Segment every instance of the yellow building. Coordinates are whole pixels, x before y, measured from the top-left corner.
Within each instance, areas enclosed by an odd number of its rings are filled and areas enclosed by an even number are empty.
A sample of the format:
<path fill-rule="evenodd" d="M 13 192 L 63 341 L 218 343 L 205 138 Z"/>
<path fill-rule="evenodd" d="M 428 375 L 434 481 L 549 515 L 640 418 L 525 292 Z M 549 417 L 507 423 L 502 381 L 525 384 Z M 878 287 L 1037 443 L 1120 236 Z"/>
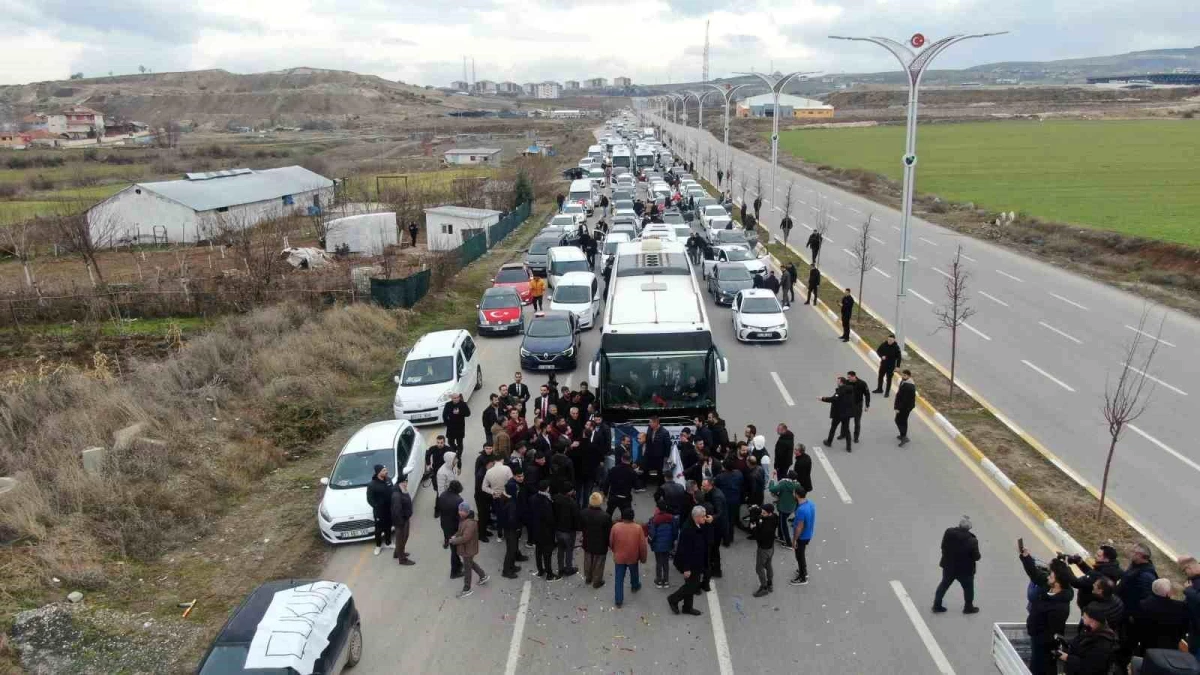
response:
<path fill-rule="evenodd" d="M 833 106 L 824 103 L 820 101 L 787 94 L 779 94 L 779 112 L 781 118 L 810 119 L 830 119 L 834 117 L 835 110 Z M 755 95 L 737 102 L 736 117 L 771 117 L 774 113 L 774 97 L 770 94 Z"/>

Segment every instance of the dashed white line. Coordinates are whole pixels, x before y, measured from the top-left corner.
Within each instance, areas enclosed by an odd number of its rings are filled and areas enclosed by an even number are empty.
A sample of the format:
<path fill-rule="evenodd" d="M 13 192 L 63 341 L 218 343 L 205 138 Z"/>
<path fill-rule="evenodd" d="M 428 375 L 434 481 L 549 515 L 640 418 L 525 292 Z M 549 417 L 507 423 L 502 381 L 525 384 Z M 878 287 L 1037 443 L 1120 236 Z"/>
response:
<path fill-rule="evenodd" d="M 771 371 L 770 375 L 777 387 L 785 403 L 789 406 L 794 406 L 794 401 L 790 396 L 777 372 Z"/>
<path fill-rule="evenodd" d="M 1143 371 L 1128 364 L 1122 364 L 1123 367 L 1127 367 L 1134 372 L 1135 372 L 1156 383 L 1181 395 L 1188 396 L 1187 392 L 1186 392 Z"/>
<path fill-rule="evenodd" d="M 783 209 L 777 206 L 776 206 L 772 208 L 776 209 L 775 210 L 782 213 L 783 211 Z"/>
<path fill-rule="evenodd" d="M 1050 330 L 1078 344 L 1083 344 L 1082 341 L 1069 334 L 1042 321 L 1039 321 L 1038 324 L 1045 328 Z"/>
<path fill-rule="evenodd" d="M 1128 423 L 1128 427 L 1149 441 L 1197 471 L 1200 471 L 1200 465 L 1176 451 L 1136 426 Z"/>
<path fill-rule="evenodd" d="M 988 336 L 972 326 L 969 323 L 963 322 L 962 325 L 964 327 L 986 340 L 991 341 L 992 339 Z"/>
<path fill-rule="evenodd" d="M 1068 391 L 1074 393 L 1075 389 L 1040 368 L 1027 360 L 1022 360 L 1022 363 Z"/>
<path fill-rule="evenodd" d="M 799 204 L 803 205 L 807 205 L 807 203 L 805 201 L 801 200 L 797 200 Z"/>
<path fill-rule="evenodd" d="M 829 219 L 836 222 L 840 220 L 836 217 L 832 215 L 828 215 Z"/>
<path fill-rule="evenodd" d="M 828 475 L 831 483 L 840 497 L 844 504 L 852 504 L 852 500 L 836 472 L 821 447 L 821 442 L 813 444 L 813 450 L 819 461 Z"/>
<path fill-rule="evenodd" d="M 953 277 L 949 274 L 935 267 L 931 267 L 930 269 L 949 279 L 953 279 Z"/>
<path fill-rule="evenodd" d="M 978 262 L 976 259 L 972 258 L 964 253 L 965 254 L 961 254 L 961 257 L 971 262 Z"/>
<path fill-rule="evenodd" d="M 929 244 L 936 247 L 940 245 L 939 244 L 933 241 L 923 237 L 918 237 L 919 240 Z"/>
<path fill-rule="evenodd" d="M 847 227 L 857 232 L 861 231 L 856 227 L 852 225 L 847 224 L 843 224 Z"/>
<path fill-rule="evenodd" d="M 989 299 L 1005 307 L 1009 307 L 1008 303 L 1005 302 L 983 291 L 978 291 L 980 295 Z"/>
<path fill-rule="evenodd" d="M 851 211 L 861 215 L 863 212 L 853 207 L 849 207 Z"/>
<path fill-rule="evenodd" d="M 1083 305 L 1062 296 L 1052 292 L 1047 293 L 1053 297 L 1076 307 L 1083 310 L 1088 311 L 1087 307 Z"/>
<path fill-rule="evenodd" d="M 827 236 L 823 236 L 824 241 L 831 243 L 833 243 L 833 240 Z"/>
<path fill-rule="evenodd" d="M 901 228 L 897 226 L 892 226 L 890 227 L 898 232 L 902 232 Z"/>
<path fill-rule="evenodd" d="M 1008 278 L 1018 282 L 1023 282 L 1023 280 L 1017 277 L 1007 273 L 1001 270 L 997 269 L 996 272 Z"/>
<path fill-rule="evenodd" d="M 813 227 L 805 223 L 801 222 L 800 224 L 804 227 L 811 231 L 812 229 L 813 231 Z"/>
<path fill-rule="evenodd" d="M 508 654 L 505 671 L 505 675 L 515 675 L 520 657 L 520 652 L 527 615 L 530 597 L 531 581 L 525 581 L 523 585 Z"/>
<path fill-rule="evenodd" d="M 709 615 L 713 630 L 715 650 L 721 675 L 733 675 L 732 660 L 722 616 L 717 588 L 717 584 L 710 584 L 711 590 L 706 593 L 708 601 Z"/>
<path fill-rule="evenodd" d="M 909 288 L 906 292 L 910 293 L 919 299 L 925 302 L 926 304 L 933 305 L 934 303 L 917 292 L 913 289 Z"/>
<path fill-rule="evenodd" d="M 858 258 L 857 254 L 847 249 L 843 248 L 842 250 L 847 254 L 857 259 Z"/>
<path fill-rule="evenodd" d="M 1125 325 L 1126 328 L 1158 342 L 1167 346 L 1176 347 L 1176 345 L 1151 334 L 1147 333 L 1129 325 Z"/>
<path fill-rule="evenodd" d="M 891 278 L 891 275 L 885 272 L 877 267 L 873 267 L 872 269 L 882 275 L 889 279 Z"/>
<path fill-rule="evenodd" d="M 906 613 L 937 667 L 937 672 L 943 675 L 954 675 L 954 670 L 918 611 L 911 598 L 901 582 L 897 580 L 891 580 L 890 584 Z"/>
<path fill-rule="evenodd" d="M 882 244 L 886 245 L 886 242 L 883 240 L 871 235 L 870 238 L 876 242 L 880 244 Z"/>

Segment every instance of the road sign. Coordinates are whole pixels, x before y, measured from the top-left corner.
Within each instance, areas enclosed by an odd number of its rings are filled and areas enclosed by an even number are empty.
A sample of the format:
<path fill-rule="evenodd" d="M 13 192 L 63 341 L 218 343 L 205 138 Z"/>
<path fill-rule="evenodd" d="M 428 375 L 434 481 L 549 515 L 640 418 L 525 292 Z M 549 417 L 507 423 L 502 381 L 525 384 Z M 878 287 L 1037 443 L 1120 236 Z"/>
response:
<path fill-rule="evenodd" d="M 925 37 L 920 33 L 916 33 L 911 37 L 910 41 L 911 45 L 915 48 L 920 48 L 924 45 L 925 41 Z"/>
<path fill-rule="evenodd" d="M 917 155 L 913 154 L 903 156 L 902 161 L 906 167 L 913 167 L 917 162 Z"/>

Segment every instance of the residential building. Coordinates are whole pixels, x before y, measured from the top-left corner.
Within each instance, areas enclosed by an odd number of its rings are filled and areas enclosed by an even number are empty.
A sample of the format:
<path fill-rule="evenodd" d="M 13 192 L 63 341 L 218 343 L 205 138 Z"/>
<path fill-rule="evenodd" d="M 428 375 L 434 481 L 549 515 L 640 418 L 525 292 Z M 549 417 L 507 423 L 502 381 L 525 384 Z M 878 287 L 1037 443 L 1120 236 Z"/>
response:
<path fill-rule="evenodd" d="M 486 80 L 475 81 L 473 88 L 473 92 L 478 94 L 493 95 L 497 93 L 497 85 L 494 81 Z"/>
<path fill-rule="evenodd" d="M 632 86 L 631 78 L 627 77 L 617 77 L 613 79 L 613 86 L 620 88 L 628 87 Z"/>
<path fill-rule="evenodd" d="M 53 134 L 68 138 L 86 138 L 104 135 L 104 116 L 97 111 L 81 106 L 71 106 L 57 113 L 46 115 L 46 128 Z"/>
<path fill-rule="evenodd" d="M 522 87 L 514 82 L 506 81 L 497 84 L 497 92 L 503 94 L 518 94 L 522 92 Z"/>
<path fill-rule="evenodd" d="M 298 166 L 261 170 L 241 169 L 187 174 L 183 180 L 136 183 L 89 209 L 87 219 L 93 241 L 97 246 L 111 247 L 140 242 L 196 243 L 214 238 L 225 229 L 246 229 L 266 220 L 288 215 L 318 213 L 334 199 L 334 181 Z"/>
<path fill-rule="evenodd" d="M 786 94 L 779 94 L 779 112 L 781 118 L 793 118 L 804 119 L 808 118 L 825 119 L 832 118 L 835 112 L 834 107 L 817 100 Z M 771 117 L 774 113 L 774 99 L 772 94 L 763 94 L 756 96 L 748 97 L 737 102 L 736 117 Z"/>
<path fill-rule="evenodd" d="M 558 82 L 547 81 L 538 84 L 536 89 L 535 96 L 540 99 L 556 99 L 561 97 L 563 88 Z"/>
<path fill-rule="evenodd" d="M 592 89 L 601 89 L 607 87 L 607 80 L 604 78 L 593 78 L 585 81 L 584 84 L 585 88 Z"/>
<path fill-rule="evenodd" d="M 538 84 L 533 82 L 529 82 L 522 85 L 523 93 L 528 96 L 536 96 Z"/>
<path fill-rule="evenodd" d="M 450 88 L 457 91 L 462 91 L 464 92 L 469 90 L 470 86 L 467 82 L 463 81 L 454 81 L 450 83 Z"/>
<path fill-rule="evenodd" d="M 498 148 L 456 148 L 444 152 L 444 162 L 449 165 L 477 165 L 500 166 L 502 149 Z"/>
<path fill-rule="evenodd" d="M 566 90 L 576 90 L 580 89 L 580 82 L 572 80 L 568 80 L 564 82 L 563 87 Z"/>
<path fill-rule="evenodd" d="M 488 228 L 499 221 L 501 211 L 449 205 L 425 209 L 428 251 L 446 251 L 455 249 L 465 241 L 480 234 L 487 235 Z"/>
<path fill-rule="evenodd" d="M 22 148 L 27 144 L 19 133 L 14 131 L 0 131 L 0 148 Z"/>

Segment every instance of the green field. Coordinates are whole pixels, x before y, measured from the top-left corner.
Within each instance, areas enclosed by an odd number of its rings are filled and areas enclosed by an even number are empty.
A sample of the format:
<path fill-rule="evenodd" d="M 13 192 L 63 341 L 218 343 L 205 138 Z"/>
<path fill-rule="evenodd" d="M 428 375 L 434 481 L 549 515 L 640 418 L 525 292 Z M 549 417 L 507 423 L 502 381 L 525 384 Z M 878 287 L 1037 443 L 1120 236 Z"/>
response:
<path fill-rule="evenodd" d="M 918 131 L 917 189 L 921 193 L 931 193 L 952 201 L 975 203 L 983 208 L 1022 212 L 1046 220 L 1087 226 L 1200 247 L 1200 120 L 1136 120 L 1126 121 L 993 122 L 921 126 Z M 781 148 L 811 163 L 869 170 L 900 180 L 905 131 L 900 125 L 863 128 L 794 130 L 781 133 Z"/>

